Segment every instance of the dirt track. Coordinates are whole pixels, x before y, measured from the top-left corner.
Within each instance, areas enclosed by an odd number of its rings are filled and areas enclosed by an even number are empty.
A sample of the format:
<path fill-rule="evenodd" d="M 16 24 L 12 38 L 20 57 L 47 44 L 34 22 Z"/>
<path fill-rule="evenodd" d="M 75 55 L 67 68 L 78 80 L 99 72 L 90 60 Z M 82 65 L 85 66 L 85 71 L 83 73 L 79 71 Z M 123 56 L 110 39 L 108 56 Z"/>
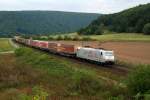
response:
<path fill-rule="evenodd" d="M 136 64 L 150 64 L 150 42 L 102 42 L 104 43 L 96 42 L 97 41 L 92 42 L 88 41 L 90 42 L 74 41 L 59 41 L 61 43 L 70 44 L 72 44 L 78 46 L 89 46 L 97 48 L 103 48 L 111 50 L 114 50 L 117 58 L 118 59 L 122 61 Z M 59 42 L 57 41 L 55 41 L 55 42 Z"/>

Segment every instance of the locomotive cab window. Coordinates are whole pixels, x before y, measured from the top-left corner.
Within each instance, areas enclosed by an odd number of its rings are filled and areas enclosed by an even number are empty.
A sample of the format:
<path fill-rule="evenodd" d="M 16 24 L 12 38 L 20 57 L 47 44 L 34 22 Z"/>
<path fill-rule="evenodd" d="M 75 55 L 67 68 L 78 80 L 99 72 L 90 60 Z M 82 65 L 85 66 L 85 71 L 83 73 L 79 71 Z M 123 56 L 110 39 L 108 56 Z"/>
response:
<path fill-rule="evenodd" d="M 108 56 L 113 56 L 113 53 L 111 52 L 105 52 L 105 55 Z"/>
<path fill-rule="evenodd" d="M 102 51 L 101 54 L 102 55 L 103 55 Z"/>

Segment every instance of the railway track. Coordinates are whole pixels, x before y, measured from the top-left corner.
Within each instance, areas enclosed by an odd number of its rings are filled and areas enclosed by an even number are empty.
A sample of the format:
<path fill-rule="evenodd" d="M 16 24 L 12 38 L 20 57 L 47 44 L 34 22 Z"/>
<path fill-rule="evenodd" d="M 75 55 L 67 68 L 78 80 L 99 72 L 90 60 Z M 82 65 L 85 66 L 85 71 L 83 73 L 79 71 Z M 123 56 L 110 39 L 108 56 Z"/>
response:
<path fill-rule="evenodd" d="M 75 63 L 82 66 L 82 64 L 85 69 L 85 66 L 93 70 L 94 68 L 95 70 L 93 71 L 95 71 L 98 77 L 99 78 L 103 80 L 108 82 L 108 83 L 116 85 L 124 88 L 125 87 L 127 86 L 125 84 L 120 82 L 120 77 L 119 79 L 115 79 L 111 77 L 106 76 L 101 74 L 102 71 L 113 74 L 114 76 L 123 77 L 125 78 L 128 74 L 130 70 L 128 68 L 124 68 L 125 66 L 115 64 L 113 65 L 104 65 L 96 64 L 92 62 L 87 62 L 86 60 L 74 58 L 70 57 L 62 56 L 55 54 L 51 54 L 53 53 L 45 52 L 48 54 L 54 55 L 54 56 L 59 58 L 60 59 L 64 59 L 69 61 L 73 63 Z M 41 51 L 44 52 L 46 51 Z"/>
<path fill-rule="evenodd" d="M 64 59 L 70 61 L 70 62 L 85 66 L 92 68 L 95 68 L 97 70 L 104 70 L 112 73 L 117 75 L 126 76 L 130 71 L 131 70 L 125 67 L 127 66 L 115 64 L 111 65 L 108 65 L 104 64 L 106 65 L 95 63 L 97 62 L 94 62 L 86 60 L 73 57 L 66 56 L 52 53 L 48 51 L 46 51 L 40 50 L 40 51 L 44 52 L 48 54 L 54 55 L 54 56 L 59 58 L 60 59 Z M 39 49 L 35 49 L 38 50 L 39 51 Z"/>
<path fill-rule="evenodd" d="M 108 83 L 116 85 L 124 88 L 125 87 L 127 86 L 123 83 L 119 81 L 123 79 L 128 75 L 128 74 L 130 71 L 131 70 L 125 67 L 127 66 L 115 64 L 113 65 L 106 65 L 98 64 L 94 62 L 88 61 L 86 60 L 73 57 L 66 56 L 52 53 L 52 52 L 47 51 L 36 48 L 31 47 L 34 49 L 41 52 L 46 53 L 50 55 L 52 55 L 59 58 L 60 59 L 62 59 L 67 60 L 78 65 L 82 66 L 82 68 L 86 66 L 86 68 L 88 68 L 95 71 L 98 77 L 99 78 L 103 80 L 108 82 Z M 26 45 L 20 44 L 17 43 L 19 47 L 20 46 L 24 46 Z M 105 73 L 111 74 L 110 75 L 104 74 L 103 75 L 103 71 Z M 114 78 L 114 77 L 118 77 L 119 78 Z"/>
<path fill-rule="evenodd" d="M 98 70 L 104 70 L 112 73 L 117 75 L 126 76 L 130 70 L 131 69 L 126 68 L 126 66 L 122 65 L 115 64 L 111 65 L 106 65 L 100 64 L 90 61 L 88 61 L 86 60 L 73 57 L 61 55 L 57 54 L 47 51 L 36 48 L 33 48 L 39 51 L 41 51 L 48 54 L 54 55 L 59 58 L 61 59 L 65 59 L 71 61 L 73 63 L 75 63 L 86 66 L 97 69 Z"/>

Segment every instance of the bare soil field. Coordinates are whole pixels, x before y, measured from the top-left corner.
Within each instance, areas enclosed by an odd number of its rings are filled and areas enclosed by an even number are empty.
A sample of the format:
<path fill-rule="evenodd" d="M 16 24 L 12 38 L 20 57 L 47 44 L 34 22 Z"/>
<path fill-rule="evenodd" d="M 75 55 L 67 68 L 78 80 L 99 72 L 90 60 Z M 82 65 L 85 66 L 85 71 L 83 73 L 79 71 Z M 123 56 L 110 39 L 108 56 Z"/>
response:
<path fill-rule="evenodd" d="M 106 42 L 90 41 L 85 41 L 87 42 L 83 41 L 51 41 L 54 42 L 61 43 L 70 44 L 78 46 L 88 46 L 96 48 L 102 48 L 112 50 L 114 50 L 115 54 L 117 59 L 121 61 L 135 64 L 150 64 L 150 42 Z"/>

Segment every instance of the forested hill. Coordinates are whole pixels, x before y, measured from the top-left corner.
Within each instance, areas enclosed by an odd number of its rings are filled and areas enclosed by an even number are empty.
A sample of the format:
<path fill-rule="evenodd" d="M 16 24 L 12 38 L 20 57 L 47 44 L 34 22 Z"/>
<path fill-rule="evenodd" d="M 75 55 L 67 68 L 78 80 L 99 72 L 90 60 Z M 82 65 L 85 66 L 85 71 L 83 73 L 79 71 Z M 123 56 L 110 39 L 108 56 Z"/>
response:
<path fill-rule="evenodd" d="M 83 13 L 64 12 L 55 11 L 0 11 L 0 34 L 20 33 L 31 34 L 40 34 L 55 33 L 70 32 L 74 32 L 78 30 L 82 27 L 84 27 L 91 23 L 91 21 L 92 21 L 98 18 L 99 14 Z"/>
<path fill-rule="evenodd" d="M 150 30 L 150 3 L 148 4 L 142 5 L 136 6 L 138 7 L 131 8 L 127 10 L 117 13 L 113 14 L 104 15 L 100 17 L 96 20 L 92 22 L 89 26 L 80 30 L 79 31 L 80 34 L 102 34 L 104 30 L 108 30 L 118 32 L 128 32 L 133 33 L 131 32 L 141 33 L 145 30 L 146 31 Z"/>

